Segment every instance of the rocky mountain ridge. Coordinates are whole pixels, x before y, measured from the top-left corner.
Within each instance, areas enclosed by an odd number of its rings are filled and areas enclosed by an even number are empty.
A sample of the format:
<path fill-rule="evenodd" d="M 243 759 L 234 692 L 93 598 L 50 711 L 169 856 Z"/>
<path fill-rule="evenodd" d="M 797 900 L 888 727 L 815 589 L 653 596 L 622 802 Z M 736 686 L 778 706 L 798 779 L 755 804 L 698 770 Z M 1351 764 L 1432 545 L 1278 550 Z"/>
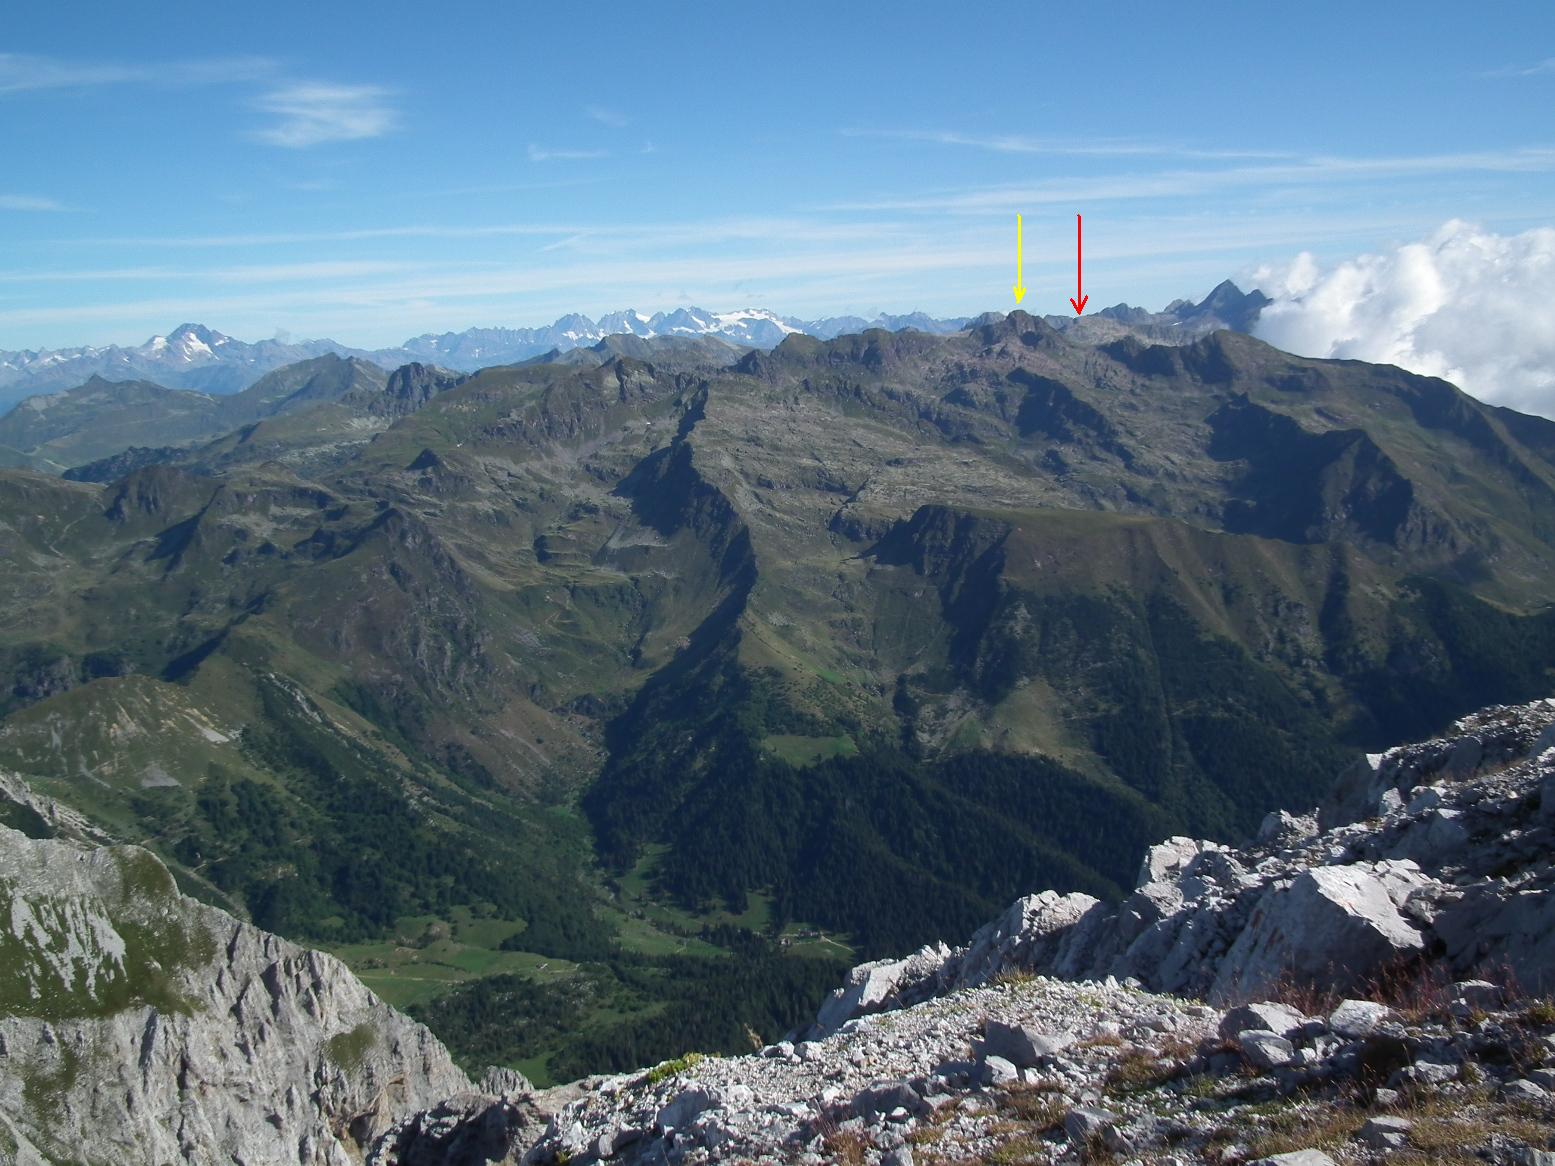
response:
<path fill-rule="evenodd" d="M 588 347 L 607 337 L 714 339 L 739 347 L 771 348 L 795 332 L 825 340 L 874 328 L 943 334 L 958 331 L 970 323 L 967 317 L 938 318 L 923 312 L 801 319 L 760 308 L 721 312 L 688 306 L 645 317 L 630 308 L 594 319 L 575 312 L 539 327 L 473 327 L 460 332 L 418 335 L 396 347 L 368 350 L 326 339 L 241 341 L 199 324 L 187 323 L 136 346 L 115 345 L 0 352 L 0 403 L 76 386 L 95 376 L 111 381 L 146 380 L 172 388 L 197 390 L 220 395 L 236 392 L 275 368 L 328 354 L 368 361 L 389 368 L 413 362 L 434 363 L 462 372 Z M 1157 342 L 1180 342 L 1222 327 L 1248 331 L 1266 299 L 1256 291 L 1244 294 L 1227 280 L 1197 304 L 1179 299 L 1157 314 L 1121 303 L 1079 319 L 1053 314 L 1047 322 L 1091 340 L 1110 339 L 1131 331 Z"/>

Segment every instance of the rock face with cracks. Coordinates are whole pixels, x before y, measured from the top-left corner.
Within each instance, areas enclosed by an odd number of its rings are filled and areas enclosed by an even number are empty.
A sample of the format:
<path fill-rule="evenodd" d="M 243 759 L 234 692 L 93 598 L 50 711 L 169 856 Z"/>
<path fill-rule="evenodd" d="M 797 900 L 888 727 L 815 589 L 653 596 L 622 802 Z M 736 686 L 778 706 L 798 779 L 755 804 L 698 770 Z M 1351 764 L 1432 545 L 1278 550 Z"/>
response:
<path fill-rule="evenodd" d="M 0 828 L 0 875 L 8 910 L 0 923 L 0 1161 L 23 1163 L 300 1163 L 306 1166 L 351 1166 L 395 1122 L 471 1086 L 432 1033 L 383 1004 L 336 958 L 302 948 L 179 894 L 166 868 L 149 852 L 133 847 L 84 847 Z"/>

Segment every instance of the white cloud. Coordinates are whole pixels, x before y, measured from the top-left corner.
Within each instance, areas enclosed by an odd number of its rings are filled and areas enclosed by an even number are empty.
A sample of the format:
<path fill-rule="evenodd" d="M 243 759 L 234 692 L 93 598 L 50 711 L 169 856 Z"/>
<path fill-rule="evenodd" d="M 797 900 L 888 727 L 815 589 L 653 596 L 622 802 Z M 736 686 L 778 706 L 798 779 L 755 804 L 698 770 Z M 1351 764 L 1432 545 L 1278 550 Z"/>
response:
<path fill-rule="evenodd" d="M 1512 65 L 1486 73 L 1484 76 L 1495 78 L 1528 77 L 1555 73 L 1555 57 L 1551 57 L 1530 65 Z"/>
<path fill-rule="evenodd" d="M 389 91 L 377 86 L 306 82 L 288 85 L 271 91 L 255 101 L 255 108 L 280 118 L 275 124 L 257 132 L 258 139 L 273 145 L 289 148 L 305 148 L 325 143 L 375 138 L 390 132 L 396 125 L 396 114 L 388 103 Z"/>
<path fill-rule="evenodd" d="M 1555 170 L 1555 148 L 1540 146 L 1463 153 L 1372 157 L 1311 156 L 1258 165 L 1150 170 L 1121 175 L 1043 179 L 1034 182 L 939 192 L 924 196 L 884 197 L 830 204 L 822 208 L 835 211 L 902 211 L 932 213 L 1005 214 L 1023 205 L 1088 203 L 1194 197 L 1239 190 L 1287 191 L 1302 184 L 1313 189 L 1435 175 L 1462 175 L 1474 173 L 1547 173 Z"/>
<path fill-rule="evenodd" d="M 274 61 L 260 57 L 213 58 L 143 64 L 76 61 L 46 56 L 0 53 L 0 94 L 55 89 L 77 89 L 119 84 L 197 85 L 234 83 L 259 79 L 273 74 L 276 67 Z"/>
<path fill-rule="evenodd" d="M 591 104 L 585 107 L 584 112 L 588 117 L 606 126 L 613 128 L 623 128 L 630 124 L 631 119 L 626 115 L 616 110 L 603 106 Z"/>
<path fill-rule="evenodd" d="M 1538 228 L 1515 235 L 1499 235 L 1453 219 L 1424 241 L 1406 244 L 1388 253 L 1363 255 L 1326 269 L 1306 252 L 1284 267 L 1261 267 L 1250 280 L 1275 300 L 1263 312 L 1255 332 L 1262 338 L 1295 354 L 1390 363 L 1423 374 L 1443 377 L 1485 401 L 1555 418 L 1555 266 L 1555 228 Z"/>
<path fill-rule="evenodd" d="M 1295 156 L 1284 151 L 1195 148 L 1178 143 L 1153 142 L 1130 139 L 1102 139 L 1082 141 L 1025 137 L 1020 135 L 973 135 L 941 130 L 879 130 L 843 129 L 842 136 L 856 138 L 870 138 L 972 148 L 1007 154 L 1037 154 L 1059 156 L 1131 157 L 1136 156 L 1173 156 L 1198 159 L 1290 158 Z"/>
<path fill-rule="evenodd" d="M 557 160 L 588 160 L 608 157 L 608 151 L 596 149 L 562 148 L 547 148 L 531 143 L 527 152 L 529 161 L 535 163 Z"/>
<path fill-rule="evenodd" d="M 0 194 L 0 210 L 42 212 L 57 212 L 67 210 L 65 206 L 54 199 L 46 197 L 11 194 Z"/>

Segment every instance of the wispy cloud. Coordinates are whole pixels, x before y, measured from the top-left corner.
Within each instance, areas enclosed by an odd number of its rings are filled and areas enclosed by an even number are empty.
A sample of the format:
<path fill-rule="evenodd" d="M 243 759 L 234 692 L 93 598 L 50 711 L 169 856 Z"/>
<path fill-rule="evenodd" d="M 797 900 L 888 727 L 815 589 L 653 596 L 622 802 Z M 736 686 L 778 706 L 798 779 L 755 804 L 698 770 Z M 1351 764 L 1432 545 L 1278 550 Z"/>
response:
<path fill-rule="evenodd" d="M 440 239 L 473 239 L 504 236 L 557 236 L 575 233 L 583 229 L 577 225 L 503 224 L 457 226 L 430 224 L 411 224 L 391 227 L 346 229 L 310 232 L 270 232 L 167 236 L 125 236 L 73 239 L 70 243 L 91 246 L 132 246 L 211 248 L 227 248 L 359 241 L 381 239 L 429 238 Z"/>
<path fill-rule="evenodd" d="M 1512 150 L 1433 155 L 1366 158 L 1316 156 L 1263 165 L 1160 170 L 1096 177 L 1064 177 L 1037 182 L 877 198 L 832 204 L 822 209 L 838 211 L 901 211 L 975 214 L 1008 211 L 1019 206 L 1185 197 L 1237 189 L 1311 184 L 1315 186 L 1456 173 L 1530 173 L 1555 171 L 1555 147 L 1532 147 Z"/>
<path fill-rule="evenodd" d="M 1510 65 L 1483 73 L 1482 76 L 1492 78 L 1516 78 L 1555 74 L 1555 57 L 1550 57 L 1530 65 Z"/>
<path fill-rule="evenodd" d="M 53 198 L 18 194 L 0 194 L 0 211 L 43 212 L 59 212 L 68 211 L 68 207 Z"/>
<path fill-rule="evenodd" d="M 879 139 L 971 148 L 1000 153 L 1087 157 L 1169 156 L 1197 159 L 1220 159 L 1289 158 L 1295 156 L 1287 152 L 1246 149 L 1202 149 L 1180 143 L 1150 142 L 1128 139 L 1107 139 L 1080 141 L 1029 137 L 1018 135 L 971 135 L 952 131 L 932 130 L 875 130 L 850 128 L 840 131 L 844 137 Z"/>
<path fill-rule="evenodd" d="M 403 198 L 432 199 L 558 189 L 595 184 L 607 180 L 602 176 L 574 175 L 522 182 L 498 182 L 475 184 L 457 187 L 430 187 L 392 192 Z"/>
<path fill-rule="evenodd" d="M 664 246 L 737 240 L 757 242 L 772 240 L 830 242 L 890 235 L 889 225 L 866 225 L 793 217 L 747 217 L 675 222 L 614 223 L 601 225 L 578 223 L 499 223 L 458 225 L 427 223 L 309 232 L 265 232 L 210 235 L 116 236 L 64 240 L 74 245 L 95 247 L 112 246 L 175 248 L 233 248 L 406 239 L 472 240 L 503 237 L 608 238 Z"/>
<path fill-rule="evenodd" d="M 389 260 L 325 260 L 304 262 L 240 265 L 212 268 L 158 266 L 71 270 L 0 270 L 0 284 L 37 284 L 140 281 L 149 283 L 174 280 L 184 283 L 199 282 L 238 285 L 366 278 L 447 267 L 443 264 Z M 477 269 L 494 265 L 481 262 L 465 262 L 465 268 Z"/>
<path fill-rule="evenodd" d="M 560 148 L 541 147 L 531 142 L 527 151 L 529 162 L 538 163 L 555 160 L 580 160 L 601 159 L 609 156 L 609 151 L 600 149 Z"/>
<path fill-rule="evenodd" d="M 80 61 L 48 56 L 0 53 L 0 94 L 57 89 L 78 89 L 120 84 L 150 84 L 173 86 L 250 82 L 275 75 L 277 64 L 269 58 L 254 56 L 194 59 L 151 64 Z"/>
<path fill-rule="evenodd" d="M 546 253 L 561 250 L 571 249 L 588 240 L 590 236 L 588 232 L 578 232 L 560 239 L 555 240 L 540 247 L 539 252 Z"/>
<path fill-rule="evenodd" d="M 259 131 L 254 135 L 260 140 L 283 148 L 302 149 L 326 143 L 377 138 L 393 130 L 398 117 L 389 103 L 390 91 L 377 86 L 305 82 L 291 84 L 269 91 L 254 103 L 256 109 L 279 118 L 275 124 Z"/>
<path fill-rule="evenodd" d="M 617 110 L 594 104 L 590 104 L 584 108 L 585 115 L 594 120 L 608 127 L 618 129 L 623 128 L 631 124 L 631 118 Z"/>

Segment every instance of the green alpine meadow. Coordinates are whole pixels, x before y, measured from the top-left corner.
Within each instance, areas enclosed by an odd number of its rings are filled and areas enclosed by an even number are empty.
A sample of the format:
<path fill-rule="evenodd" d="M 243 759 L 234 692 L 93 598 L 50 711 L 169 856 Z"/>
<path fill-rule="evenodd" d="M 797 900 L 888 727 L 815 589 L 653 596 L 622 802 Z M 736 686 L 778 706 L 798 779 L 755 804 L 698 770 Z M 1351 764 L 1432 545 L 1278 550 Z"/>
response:
<path fill-rule="evenodd" d="M 1474 400 L 1445 381 L 1359 361 L 1297 358 L 1232 330 L 1168 345 L 1126 329 L 1088 338 L 1017 310 L 946 332 L 868 330 L 824 341 L 795 332 L 773 348 L 630 337 L 471 372 L 326 355 L 282 367 L 231 397 L 93 380 L 35 416 L 22 407 L 0 424 L 20 466 L 0 473 L 0 766 L 165 863 L 183 891 L 288 938 L 335 952 L 383 999 L 429 1024 L 467 1069 L 508 1063 L 542 1084 L 707 1051 L 748 1051 L 802 1022 L 850 964 L 967 933 L 1033 887 L 1115 899 L 1132 888 L 1142 852 L 1167 835 L 1240 840 L 1273 808 L 1308 811 L 1362 754 L 1428 735 L 1474 709 L 1548 694 L 1555 641 L 1555 423 Z M 7 823 L 38 838 L 53 827 L 17 802 Z"/>

